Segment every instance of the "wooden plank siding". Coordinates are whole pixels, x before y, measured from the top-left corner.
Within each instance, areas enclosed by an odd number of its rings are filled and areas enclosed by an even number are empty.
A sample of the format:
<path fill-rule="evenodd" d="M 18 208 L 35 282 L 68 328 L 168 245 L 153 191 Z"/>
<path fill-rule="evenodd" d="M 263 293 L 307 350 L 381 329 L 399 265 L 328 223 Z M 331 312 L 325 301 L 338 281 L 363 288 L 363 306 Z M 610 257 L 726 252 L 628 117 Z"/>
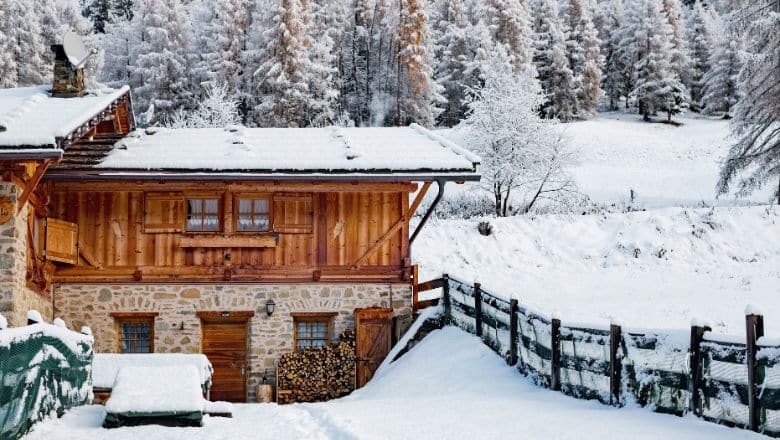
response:
<path fill-rule="evenodd" d="M 61 283 L 75 282 L 238 281 L 254 282 L 318 280 L 363 280 L 370 282 L 406 280 L 408 276 L 408 228 L 401 228 L 358 268 L 351 267 L 408 209 L 409 192 L 415 190 L 417 185 L 405 184 L 288 184 L 284 185 L 207 183 L 144 183 L 128 182 L 123 185 L 79 182 L 52 182 L 49 194 L 49 217 L 78 224 L 79 261 L 73 266 L 58 264 L 54 280 Z M 221 232 L 198 233 L 185 231 L 186 205 L 175 201 L 176 194 L 185 198 L 189 195 L 211 194 L 220 197 Z M 235 232 L 235 198 L 243 194 L 268 194 L 271 201 L 270 230 L 263 232 Z M 223 249 L 214 244 L 222 242 L 241 246 Z M 204 247 L 197 247 L 198 240 L 203 240 Z M 257 244 L 261 236 L 263 246 Z"/>

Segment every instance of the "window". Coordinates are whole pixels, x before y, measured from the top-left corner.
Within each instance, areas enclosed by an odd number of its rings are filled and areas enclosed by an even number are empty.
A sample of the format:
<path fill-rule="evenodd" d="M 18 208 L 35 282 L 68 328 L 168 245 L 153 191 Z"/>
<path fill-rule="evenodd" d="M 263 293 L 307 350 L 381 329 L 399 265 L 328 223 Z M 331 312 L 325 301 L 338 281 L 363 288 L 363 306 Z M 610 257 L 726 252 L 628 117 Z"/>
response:
<path fill-rule="evenodd" d="M 331 338 L 332 319 L 337 313 L 316 313 L 293 313 L 294 323 L 294 343 L 297 350 L 322 347 L 330 343 Z"/>
<path fill-rule="evenodd" d="M 121 353 L 154 353 L 154 320 L 157 313 L 116 313 L 112 315 L 116 318 L 118 337 L 118 351 Z"/>
<path fill-rule="evenodd" d="M 270 202 L 268 197 L 247 197 L 243 196 L 237 198 L 236 209 L 236 230 L 239 232 L 248 232 L 265 231 L 269 230 L 270 222 Z"/>
<path fill-rule="evenodd" d="M 187 198 L 187 217 L 186 230 L 197 232 L 216 232 L 220 230 L 220 198 Z"/>

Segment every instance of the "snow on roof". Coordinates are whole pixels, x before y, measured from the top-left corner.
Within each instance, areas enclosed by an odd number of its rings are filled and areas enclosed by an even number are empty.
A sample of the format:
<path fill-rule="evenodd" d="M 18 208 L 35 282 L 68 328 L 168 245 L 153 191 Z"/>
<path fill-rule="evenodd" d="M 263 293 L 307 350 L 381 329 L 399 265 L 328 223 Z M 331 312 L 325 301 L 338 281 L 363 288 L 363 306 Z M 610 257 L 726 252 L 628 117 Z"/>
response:
<path fill-rule="evenodd" d="M 64 138 L 102 111 L 118 98 L 128 92 L 129 87 L 125 86 L 119 89 L 104 89 L 88 92 L 84 97 L 63 98 L 51 97 L 51 86 L 37 86 L 18 88 L 0 89 L 0 153 L 12 150 L 17 153 L 19 148 L 29 149 L 33 148 L 56 149 L 58 138 Z"/>
<path fill-rule="evenodd" d="M 456 172 L 472 174 L 480 160 L 477 156 L 413 123 L 410 127 L 316 128 L 251 128 L 232 126 L 225 128 L 186 128 L 178 129 L 152 128 L 135 131 L 116 144 L 114 148 L 96 168 L 118 170 L 201 170 L 214 172 L 259 171 L 271 173 L 323 172 L 327 173 L 362 172 L 376 173 L 421 172 Z"/>

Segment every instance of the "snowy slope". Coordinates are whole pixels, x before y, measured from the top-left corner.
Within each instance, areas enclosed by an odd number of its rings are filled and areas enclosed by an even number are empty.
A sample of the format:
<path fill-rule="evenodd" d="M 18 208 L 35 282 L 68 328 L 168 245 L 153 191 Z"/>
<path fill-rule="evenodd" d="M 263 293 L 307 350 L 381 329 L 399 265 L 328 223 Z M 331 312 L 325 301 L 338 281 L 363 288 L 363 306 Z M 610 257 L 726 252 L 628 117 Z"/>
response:
<path fill-rule="evenodd" d="M 691 418 L 681 418 L 653 413 L 646 409 L 632 408 L 617 409 L 591 401 L 578 400 L 534 386 L 474 337 L 453 327 L 432 333 L 407 354 L 388 368 L 364 388 L 345 398 L 327 403 L 279 406 L 273 404 L 235 405 L 233 419 L 206 418 L 204 428 L 169 428 L 150 426 L 105 430 L 99 427 L 105 410 L 97 406 L 82 407 L 71 411 L 61 419 L 54 419 L 36 428 L 28 438 L 49 440 L 81 438 L 118 440 L 142 438 L 147 440 L 168 439 L 451 439 L 506 439 L 510 438 L 555 439 L 649 439 L 682 440 L 706 438 L 711 440 L 764 438 L 748 431 L 732 429 Z"/>
<path fill-rule="evenodd" d="M 438 277 L 444 270 L 468 281 L 476 280 L 495 293 L 515 296 L 523 303 L 548 313 L 558 311 L 564 320 L 608 324 L 612 317 L 631 327 L 685 328 L 693 318 L 709 321 L 716 331 L 740 334 L 744 332 L 743 308 L 749 303 L 762 305 L 772 334 L 771 323 L 780 321 L 780 213 L 764 207 L 707 209 L 669 208 L 636 213 L 577 216 L 548 215 L 490 219 L 494 233 L 485 238 L 477 232 L 477 220 L 437 220 L 429 223 L 413 246 L 413 255 L 421 270 L 421 280 Z"/>

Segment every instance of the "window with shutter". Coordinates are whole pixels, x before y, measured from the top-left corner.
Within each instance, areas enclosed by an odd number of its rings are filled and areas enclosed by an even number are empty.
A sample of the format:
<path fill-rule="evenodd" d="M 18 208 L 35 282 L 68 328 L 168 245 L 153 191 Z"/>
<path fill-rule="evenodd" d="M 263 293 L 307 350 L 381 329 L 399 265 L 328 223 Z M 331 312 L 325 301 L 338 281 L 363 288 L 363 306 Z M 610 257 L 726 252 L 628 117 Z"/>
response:
<path fill-rule="evenodd" d="M 77 224 L 55 219 L 49 218 L 46 221 L 46 236 L 45 240 L 46 252 L 46 259 L 53 261 L 75 265 L 78 261 L 78 251 L 77 247 L 78 239 L 78 226 Z"/>
<path fill-rule="evenodd" d="M 147 192 L 145 195 L 144 218 L 144 231 L 147 233 L 162 233 L 179 232 L 183 231 L 185 206 L 183 194 L 178 192 Z"/>
<path fill-rule="evenodd" d="M 312 233 L 313 229 L 313 211 L 312 198 L 311 194 L 275 194 L 273 200 L 273 219 L 274 225 L 273 229 L 275 232 L 292 234 L 299 233 Z"/>

